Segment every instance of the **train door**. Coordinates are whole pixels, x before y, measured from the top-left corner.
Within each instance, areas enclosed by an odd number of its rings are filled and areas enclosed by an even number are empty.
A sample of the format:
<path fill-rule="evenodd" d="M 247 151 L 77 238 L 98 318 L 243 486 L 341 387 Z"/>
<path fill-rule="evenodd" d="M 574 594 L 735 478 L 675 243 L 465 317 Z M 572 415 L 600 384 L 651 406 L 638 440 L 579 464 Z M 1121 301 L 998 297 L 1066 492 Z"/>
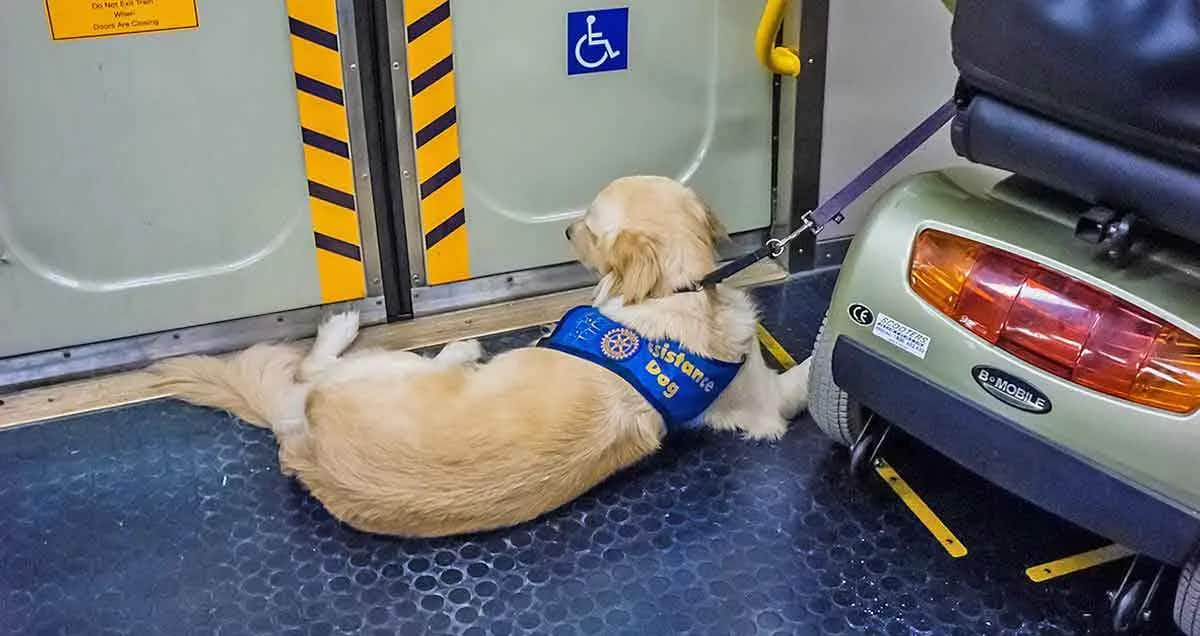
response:
<path fill-rule="evenodd" d="M 357 206 L 362 203 L 352 165 L 337 12 L 334 1 L 159 0 L 153 3 L 49 1 L 10 3 L 0 23 L 0 307 L 0 358 L 363 297 L 369 293 Z"/>
<path fill-rule="evenodd" d="M 697 189 L 734 233 L 767 228 L 772 218 L 773 77 L 756 61 L 753 45 L 762 5 L 738 0 L 636 0 L 615 5 L 584 0 L 501 3 L 473 1 L 408 0 L 390 7 L 393 58 L 404 51 L 406 77 L 395 83 L 397 111 L 411 118 L 413 164 L 405 174 L 410 193 L 410 250 L 417 308 L 447 302 L 448 290 L 463 290 L 463 303 L 487 298 L 471 292 L 503 280 L 536 278 L 536 272 L 570 260 L 562 229 L 582 212 L 593 195 L 610 180 L 630 173 L 673 176 Z"/>

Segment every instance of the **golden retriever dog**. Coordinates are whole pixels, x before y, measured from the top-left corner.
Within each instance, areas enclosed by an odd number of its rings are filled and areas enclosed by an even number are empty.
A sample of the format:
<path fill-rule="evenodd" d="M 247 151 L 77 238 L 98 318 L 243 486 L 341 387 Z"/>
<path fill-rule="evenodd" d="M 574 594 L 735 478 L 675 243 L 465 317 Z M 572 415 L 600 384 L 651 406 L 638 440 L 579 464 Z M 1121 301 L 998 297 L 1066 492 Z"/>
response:
<path fill-rule="evenodd" d="M 358 316 L 343 313 L 325 321 L 308 353 L 288 345 L 257 345 L 229 359 L 195 356 L 167 360 L 153 367 L 164 385 L 187 402 L 224 409 L 252 424 L 270 428 L 278 440 L 282 471 L 295 477 L 336 517 L 361 531 L 412 537 L 434 537 L 495 529 L 531 520 L 572 500 L 616 472 L 656 451 L 665 435 L 664 419 L 628 382 L 602 366 L 556 350 L 534 347 L 505 351 L 486 363 L 478 341 L 452 342 L 432 359 L 409 352 L 382 350 L 346 351 L 357 335 Z M 703 425 L 757 439 L 777 439 L 807 402 L 807 363 L 779 375 L 765 365 L 756 337 L 757 310 L 746 292 L 724 286 L 686 292 L 715 267 L 715 244 L 725 232 L 694 192 L 669 178 L 627 176 L 608 185 L 566 233 L 580 260 L 601 276 L 594 302 L 603 314 L 648 339 L 671 339 L 700 356 L 744 363 L 728 387 L 701 416 Z"/>

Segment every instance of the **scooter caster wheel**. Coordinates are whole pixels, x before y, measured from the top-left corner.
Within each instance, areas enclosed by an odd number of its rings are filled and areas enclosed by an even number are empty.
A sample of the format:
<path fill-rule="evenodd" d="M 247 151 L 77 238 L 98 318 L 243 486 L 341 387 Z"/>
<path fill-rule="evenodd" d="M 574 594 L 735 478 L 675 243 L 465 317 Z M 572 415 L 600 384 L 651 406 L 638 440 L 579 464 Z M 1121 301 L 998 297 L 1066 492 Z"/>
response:
<path fill-rule="evenodd" d="M 1144 623 L 1144 618 L 1142 614 L 1142 609 L 1147 597 L 1145 581 L 1139 580 L 1130 583 L 1120 595 L 1115 600 L 1113 604 L 1113 630 L 1117 633 L 1128 633 Z"/>
<path fill-rule="evenodd" d="M 874 468 L 873 464 L 876 452 L 882 440 L 882 435 L 877 432 L 868 432 L 859 439 L 855 445 L 851 448 L 850 471 L 851 476 L 860 480 L 864 479 Z"/>

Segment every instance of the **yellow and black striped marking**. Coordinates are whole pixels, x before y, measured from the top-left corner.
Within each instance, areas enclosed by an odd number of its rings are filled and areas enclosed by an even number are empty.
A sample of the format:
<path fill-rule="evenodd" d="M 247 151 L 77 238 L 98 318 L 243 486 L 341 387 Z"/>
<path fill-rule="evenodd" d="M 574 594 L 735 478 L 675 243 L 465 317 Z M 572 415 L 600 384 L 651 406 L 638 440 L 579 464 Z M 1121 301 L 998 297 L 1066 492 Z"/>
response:
<path fill-rule="evenodd" d="M 407 41 L 407 56 L 416 160 L 426 260 L 426 277 L 429 284 L 446 283 L 469 278 L 468 245 L 459 149 L 452 47 L 452 24 L 449 0 L 404 0 Z"/>
<path fill-rule="evenodd" d="M 356 209 L 355 183 L 351 159 L 335 0 L 287 0 L 297 96 L 322 302 L 327 303 L 363 298 L 366 293 L 358 217 Z"/>

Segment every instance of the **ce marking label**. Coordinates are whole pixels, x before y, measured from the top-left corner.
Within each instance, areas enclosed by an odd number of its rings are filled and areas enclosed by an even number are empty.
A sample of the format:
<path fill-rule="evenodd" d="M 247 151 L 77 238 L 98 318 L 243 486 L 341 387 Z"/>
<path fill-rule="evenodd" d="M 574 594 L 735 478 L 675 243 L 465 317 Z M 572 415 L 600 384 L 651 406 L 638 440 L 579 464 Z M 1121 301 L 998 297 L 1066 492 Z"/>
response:
<path fill-rule="evenodd" d="M 869 326 L 874 323 L 875 318 L 874 314 L 870 308 L 860 303 L 854 303 L 849 306 L 847 311 L 851 319 L 856 323 L 863 326 Z"/>

